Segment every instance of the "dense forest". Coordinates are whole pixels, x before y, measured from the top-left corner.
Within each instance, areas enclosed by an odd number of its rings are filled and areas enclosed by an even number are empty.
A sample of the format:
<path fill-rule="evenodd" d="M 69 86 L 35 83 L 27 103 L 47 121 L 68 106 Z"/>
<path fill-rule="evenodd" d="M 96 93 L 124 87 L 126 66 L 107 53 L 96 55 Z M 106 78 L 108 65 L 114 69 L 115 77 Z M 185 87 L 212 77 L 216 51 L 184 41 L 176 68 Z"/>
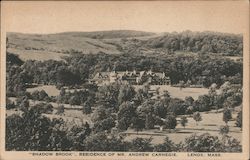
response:
<path fill-rule="evenodd" d="M 243 39 L 241 35 L 227 34 L 220 33 L 214 32 L 198 32 L 184 31 L 186 32 L 176 33 L 166 33 L 164 36 L 150 39 L 146 41 L 146 45 L 150 47 L 157 48 L 162 48 L 166 49 L 170 51 L 186 51 L 199 52 L 203 54 L 210 53 L 220 53 L 224 55 L 232 56 L 237 55 L 242 55 L 243 51 Z"/>

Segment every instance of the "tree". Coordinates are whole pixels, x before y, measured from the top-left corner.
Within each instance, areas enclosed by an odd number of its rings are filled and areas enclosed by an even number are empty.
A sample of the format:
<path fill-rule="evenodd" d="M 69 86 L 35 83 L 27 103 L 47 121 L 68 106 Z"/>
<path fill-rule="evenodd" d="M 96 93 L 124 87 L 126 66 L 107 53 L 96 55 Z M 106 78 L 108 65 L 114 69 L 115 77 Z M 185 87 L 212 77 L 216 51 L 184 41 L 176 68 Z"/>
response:
<path fill-rule="evenodd" d="M 72 143 L 73 143 L 72 146 L 71 150 L 82 151 L 84 151 L 84 140 L 90 135 L 91 131 L 90 127 L 89 129 L 89 125 L 86 121 L 85 124 L 78 125 L 74 123 L 72 127 L 68 128 L 67 129 L 67 136 Z"/>
<path fill-rule="evenodd" d="M 41 101 L 46 100 L 44 99 L 48 97 L 48 94 L 43 90 L 42 89 L 39 93 L 39 100 Z"/>
<path fill-rule="evenodd" d="M 72 73 L 71 71 L 66 68 L 60 68 L 57 73 L 56 77 L 57 81 L 58 82 L 63 85 L 72 85 L 79 84 L 81 81 L 81 79 L 79 75 L 77 74 Z"/>
<path fill-rule="evenodd" d="M 103 85 L 98 88 L 98 92 L 96 93 L 98 100 L 98 104 L 103 106 L 107 108 L 111 108 L 115 110 L 116 111 L 120 110 L 119 109 L 118 101 L 119 89 L 119 84 L 117 83 L 110 83 L 112 84 L 107 84 Z"/>
<path fill-rule="evenodd" d="M 193 112 L 193 119 L 196 121 L 196 125 L 198 125 L 198 122 L 203 120 L 202 119 L 202 118 L 199 112 L 195 112 L 194 114 Z"/>
<path fill-rule="evenodd" d="M 227 125 L 223 126 L 221 126 L 220 129 L 220 134 L 223 135 L 223 136 L 228 134 L 229 132 L 229 126 Z"/>
<path fill-rule="evenodd" d="M 20 107 L 21 111 L 27 111 L 30 106 L 30 105 L 29 101 L 27 97 L 23 97 L 22 101 L 21 102 Z"/>
<path fill-rule="evenodd" d="M 85 151 L 127 151 L 126 143 L 123 142 L 121 138 L 118 138 L 114 136 L 108 136 L 106 133 L 100 132 L 96 134 L 93 134 L 87 137 L 84 143 L 84 147 Z"/>
<path fill-rule="evenodd" d="M 146 115 L 145 124 L 145 129 L 153 129 L 154 127 L 155 121 L 151 113 L 150 113 Z"/>
<path fill-rule="evenodd" d="M 58 105 L 57 111 L 56 114 L 60 115 L 64 114 L 64 105 Z"/>
<path fill-rule="evenodd" d="M 144 97 L 143 94 L 143 90 L 140 88 L 139 88 L 135 95 L 134 102 L 135 100 L 136 105 L 140 105 L 143 101 Z"/>
<path fill-rule="evenodd" d="M 108 131 L 108 133 L 111 129 L 111 128 L 115 127 L 115 123 L 116 124 L 113 118 L 111 117 L 108 118 L 94 124 L 93 131 L 96 133 L 106 131 Z"/>
<path fill-rule="evenodd" d="M 153 147 L 151 143 L 152 139 L 153 138 L 146 139 L 148 138 L 136 138 L 134 139 L 133 139 L 129 148 L 129 151 L 134 152 L 151 152 L 153 151 Z"/>
<path fill-rule="evenodd" d="M 237 115 L 236 122 L 236 126 L 242 129 L 242 109 Z"/>
<path fill-rule="evenodd" d="M 156 103 L 154 103 L 154 107 L 153 105 L 154 109 L 153 114 L 156 116 L 158 116 L 162 118 L 165 118 L 167 114 L 167 109 L 162 101 L 156 101 Z"/>
<path fill-rule="evenodd" d="M 186 116 L 182 116 L 181 119 L 180 124 L 181 122 L 181 124 L 185 129 L 186 124 L 188 121 L 187 117 Z"/>
<path fill-rule="evenodd" d="M 227 126 L 228 121 L 232 119 L 232 114 L 230 109 L 226 108 L 224 108 L 223 115 L 223 120 L 226 124 Z"/>
<path fill-rule="evenodd" d="M 62 129 L 63 127 L 56 128 L 65 122 L 59 120 L 52 120 L 52 121 L 48 118 L 44 116 L 43 117 L 37 107 L 30 107 L 25 111 L 23 112 L 21 116 L 14 114 L 6 118 L 6 150 L 11 151 L 11 150 L 18 151 L 68 151 L 72 146 L 69 140 L 66 135 L 66 131 Z"/>
<path fill-rule="evenodd" d="M 6 100 L 6 108 L 7 110 L 12 109 L 16 107 L 14 103 L 15 102 L 12 102 L 8 97 Z"/>
<path fill-rule="evenodd" d="M 181 89 L 185 87 L 185 82 L 183 81 L 179 81 L 180 90 L 183 90 Z"/>
<path fill-rule="evenodd" d="M 176 98 L 172 98 L 169 103 L 167 108 L 167 112 L 169 113 L 171 112 L 177 115 L 184 115 L 186 111 L 188 106 L 187 106 L 183 100 Z"/>
<path fill-rule="evenodd" d="M 12 65 L 16 65 L 21 66 L 24 62 L 18 57 L 20 56 L 12 53 L 7 52 L 6 61 Z"/>
<path fill-rule="evenodd" d="M 138 132 L 143 130 L 145 127 L 145 122 L 143 118 L 139 116 L 137 116 L 133 118 L 132 121 L 131 127 L 134 128 L 138 135 Z"/>
<path fill-rule="evenodd" d="M 39 92 L 40 91 L 36 90 L 35 91 L 31 93 L 31 96 L 33 100 L 39 100 Z"/>
<path fill-rule="evenodd" d="M 142 92 L 143 98 L 146 99 L 150 98 L 151 96 L 149 93 L 150 87 L 149 83 L 145 83 L 144 85 L 143 83 Z"/>
<path fill-rule="evenodd" d="M 83 105 L 82 110 L 83 114 L 90 114 L 92 112 L 90 100 L 88 99 Z"/>
<path fill-rule="evenodd" d="M 157 99 L 160 99 L 160 87 L 157 87 L 156 89 L 156 93 Z"/>
<path fill-rule="evenodd" d="M 215 104 L 215 102 L 217 94 L 216 87 L 217 89 L 217 85 L 218 84 L 214 83 L 209 87 L 209 91 L 208 94 L 210 97 L 210 106 L 214 106 Z"/>
<path fill-rule="evenodd" d="M 163 98 L 165 99 L 169 99 L 170 98 L 170 94 L 169 91 L 165 90 L 163 92 Z"/>
<path fill-rule="evenodd" d="M 72 95 L 74 96 L 71 96 L 69 100 L 69 104 L 73 106 L 74 105 L 80 105 L 80 98 L 76 95 Z"/>
<path fill-rule="evenodd" d="M 217 136 L 211 136 L 210 134 L 206 133 L 205 134 L 199 135 L 194 134 L 187 138 L 186 138 L 184 143 L 183 148 L 185 152 L 221 152 L 223 149 L 223 144 L 222 144 Z"/>
<path fill-rule="evenodd" d="M 35 107 L 36 107 L 40 113 L 51 114 L 53 111 L 53 106 L 49 103 L 39 103 L 34 106 Z"/>
<path fill-rule="evenodd" d="M 195 106 L 199 109 L 197 110 L 201 112 L 205 111 L 209 111 L 211 106 L 210 105 L 210 97 L 207 95 L 202 95 L 198 97 L 197 101 L 195 101 Z"/>
<path fill-rule="evenodd" d="M 187 97 L 185 97 L 185 102 L 188 106 L 192 106 L 194 101 L 193 97 L 189 96 Z"/>
<path fill-rule="evenodd" d="M 175 129 L 176 125 L 177 125 L 177 121 L 175 116 L 172 114 L 168 115 L 167 115 L 164 123 L 164 127 L 168 129 Z"/>
<path fill-rule="evenodd" d="M 118 104 L 122 104 L 124 102 L 129 101 L 134 97 L 135 93 L 135 91 L 132 85 L 127 84 L 123 84 L 123 86 L 122 84 L 119 90 L 118 100 Z"/>
<path fill-rule="evenodd" d="M 193 114 L 194 110 L 194 107 L 192 106 L 188 106 L 185 113 L 188 114 Z"/>
<path fill-rule="evenodd" d="M 128 102 L 126 103 L 120 104 L 122 105 L 118 107 L 120 108 L 117 114 L 118 125 L 118 129 L 123 130 L 127 130 L 127 128 L 131 125 L 133 118 L 137 116 L 136 111 L 136 107 L 132 104 Z"/>
<path fill-rule="evenodd" d="M 178 149 L 176 145 L 177 144 L 173 144 L 175 143 L 168 138 L 170 137 L 166 137 L 164 140 L 164 143 L 163 144 L 159 144 L 154 146 L 153 152 L 171 152 L 178 151 Z"/>
<path fill-rule="evenodd" d="M 110 116 L 108 115 L 107 114 L 106 110 L 104 106 L 98 106 L 93 113 L 91 117 L 91 120 L 94 122 L 98 122 L 103 120 L 104 119 L 108 118 Z"/>

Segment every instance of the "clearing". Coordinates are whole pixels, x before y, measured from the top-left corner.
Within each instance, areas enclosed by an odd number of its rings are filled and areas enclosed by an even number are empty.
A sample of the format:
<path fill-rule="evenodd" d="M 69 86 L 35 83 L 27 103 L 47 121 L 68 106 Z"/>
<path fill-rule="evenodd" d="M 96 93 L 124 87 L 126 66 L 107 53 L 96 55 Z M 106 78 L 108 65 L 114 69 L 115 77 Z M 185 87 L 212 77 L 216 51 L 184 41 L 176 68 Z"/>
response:
<path fill-rule="evenodd" d="M 57 89 L 55 85 L 38 85 L 37 87 L 31 88 L 27 88 L 27 92 L 30 92 L 31 93 L 37 90 L 39 91 L 44 90 L 48 95 L 49 96 L 58 96 L 60 92 L 61 91 Z"/>

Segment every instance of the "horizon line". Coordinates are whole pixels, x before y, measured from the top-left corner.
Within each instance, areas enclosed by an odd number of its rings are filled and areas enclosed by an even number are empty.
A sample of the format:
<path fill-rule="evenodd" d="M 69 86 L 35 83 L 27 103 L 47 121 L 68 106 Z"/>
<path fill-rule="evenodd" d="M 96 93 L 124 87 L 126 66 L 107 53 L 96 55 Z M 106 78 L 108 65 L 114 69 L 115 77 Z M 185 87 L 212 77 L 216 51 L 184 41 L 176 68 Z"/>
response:
<path fill-rule="evenodd" d="M 76 32 L 85 33 L 103 32 L 122 31 L 129 31 L 142 32 L 156 34 L 173 33 L 181 33 L 186 32 L 201 33 L 208 32 L 215 33 L 226 34 L 243 35 L 243 33 L 230 32 L 226 32 L 211 30 L 205 30 L 201 31 L 193 30 L 188 29 L 180 31 L 164 31 L 160 32 L 152 31 L 139 30 L 133 29 L 112 29 L 108 30 L 80 30 L 70 31 L 52 32 L 45 33 L 29 32 L 22 32 L 10 31 L 6 31 L 7 34 L 10 33 L 24 34 L 35 35 L 47 35 L 54 34 L 71 33 L 78 33 Z"/>

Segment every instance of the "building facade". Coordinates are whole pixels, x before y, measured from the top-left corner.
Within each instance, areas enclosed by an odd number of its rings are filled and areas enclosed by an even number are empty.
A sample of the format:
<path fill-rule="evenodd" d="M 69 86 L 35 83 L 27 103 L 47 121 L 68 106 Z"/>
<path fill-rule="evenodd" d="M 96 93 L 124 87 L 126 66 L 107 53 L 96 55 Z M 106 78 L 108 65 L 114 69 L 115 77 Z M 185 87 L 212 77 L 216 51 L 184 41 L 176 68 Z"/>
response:
<path fill-rule="evenodd" d="M 134 70 L 132 71 L 120 71 L 102 72 L 96 73 L 96 74 L 93 78 L 89 80 L 90 83 L 101 84 L 119 82 L 127 82 L 133 85 L 141 85 L 145 83 L 147 83 L 153 85 L 171 85 L 171 81 L 169 77 L 164 74 L 166 73 L 152 72 L 152 70 L 146 71 L 138 71 Z"/>

